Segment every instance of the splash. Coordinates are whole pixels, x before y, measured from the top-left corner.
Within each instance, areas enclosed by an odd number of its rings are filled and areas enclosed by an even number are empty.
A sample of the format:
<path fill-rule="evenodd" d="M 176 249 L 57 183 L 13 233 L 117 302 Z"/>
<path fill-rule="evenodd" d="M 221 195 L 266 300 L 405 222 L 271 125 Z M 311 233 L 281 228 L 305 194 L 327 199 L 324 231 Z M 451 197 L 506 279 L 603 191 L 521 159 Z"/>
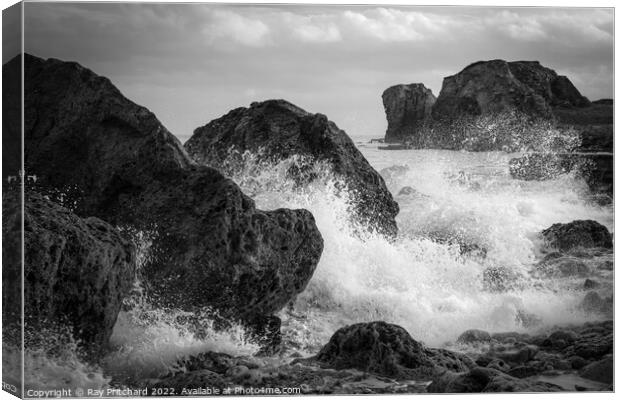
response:
<path fill-rule="evenodd" d="M 514 181 L 508 174 L 509 155 L 497 153 L 459 153 L 444 151 L 389 152 L 403 155 L 403 164 L 382 172 L 391 191 L 398 194 L 405 185 L 411 187 L 395 197 L 402 208 L 398 218 L 400 233 L 396 242 L 372 235 L 360 238 L 348 213 L 348 195 L 341 190 L 341 183 L 326 164 L 313 165 L 309 160 L 297 157 L 274 163 L 263 162 L 259 156 L 245 153 L 230 175 L 261 209 L 290 208 L 305 208 L 311 211 L 325 240 L 324 252 L 316 271 L 306 290 L 300 294 L 292 307 L 282 313 L 284 333 L 287 343 L 303 353 L 312 354 L 325 344 L 336 329 L 350 323 L 379 320 L 400 324 L 416 338 L 436 347 L 453 340 L 465 329 L 478 328 L 491 331 L 530 330 L 535 326 L 582 321 L 596 317 L 583 312 L 578 306 L 584 296 L 569 286 L 558 288 L 557 282 L 538 279 L 530 273 L 539 258 L 536 233 L 553 223 L 582 218 L 596 219 L 612 228 L 611 209 L 590 206 L 579 198 L 584 184 L 574 177 L 564 176 L 550 183 Z M 506 269 L 516 282 L 501 290 L 489 290 L 485 277 L 494 268 Z M 372 148 L 365 148 L 366 156 L 376 168 L 393 162 Z M 310 171 L 314 179 L 303 185 L 291 178 L 290 169 Z"/>

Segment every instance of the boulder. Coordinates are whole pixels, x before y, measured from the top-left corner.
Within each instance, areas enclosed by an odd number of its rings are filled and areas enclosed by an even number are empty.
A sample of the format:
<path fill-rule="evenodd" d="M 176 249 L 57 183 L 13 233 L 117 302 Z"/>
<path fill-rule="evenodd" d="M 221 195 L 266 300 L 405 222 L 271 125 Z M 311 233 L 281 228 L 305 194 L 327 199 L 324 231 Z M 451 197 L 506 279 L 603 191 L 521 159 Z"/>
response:
<path fill-rule="evenodd" d="M 65 208 L 36 193 L 27 191 L 25 196 L 24 211 L 24 262 L 23 266 L 24 288 L 24 316 L 29 344 L 34 346 L 52 332 L 64 333 L 65 327 L 69 327 L 70 333 L 85 349 L 89 355 L 99 355 L 106 348 L 124 299 L 129 293 L 135 280 L 136 256 L 134 244 L 125 238 L 111 225 L 95 217 L 81 218 Z M 20 285 L 3 281 L 3 292 L 6 299 L 22 298 Z M 4 264 L 4 269 L 21 273 L 21 262 Z M 20 196 L 13 192 L 4 193 L 5 200 L 19 204 Z"/>
<path fill-rule="evenodd" d="M 344 369 L 355 369 L 384 376 L 404 379 L 427 378 L 440 371 L 446 370 L 455 371 L 465 371 L 474 366 L 473 361 L 463 355 L 440 349 L 430 349 L 411 338 L 407 331 L 399 326 L 380 321 L 368 323 L 360 323 L 344 327 L 335 332 L 328 343 L 321 350 L 318 354 L 310 359 L 319 363 L 323 368 Z"/>
<path fill-rule="evenodd" d="M 257 155 L 261 161 L 275 162 L 293 157 L 305 157 L 308 162 L 326 162 L 331 168 L 334 174 L 342 179 L 350 196 L 353 214 L 356 220 L 373 232 L 394 236 L 397 231 L 395 217 L 400 209 L 387 188 L 383 179 L 371 166 L 344 131 L 340 129 L 323 114 L 312 114 L 284 100 L 269 100 L 253 104 L 248 108 L 238 108 L 194 131 L 194 135 L 185 143 L 186 150 L 198 163 L 212 166 L 225 165 L 233 150 L 242 153 L 248 151 Z M 303 165 L 294 170 L 289 171 L 289 175 L 302 185 L 315 178 L 312 174 L 304 173 L 307 166 Z"/>
<path fill-rule="evenodd" d="M 614 368 L 613 361 L 613 357 L 614 356 L 610 355 L 598 361 L 589 364 L 582 369 L 579 373 L 581 377 L 595 381 L 606 383 L 613 383 L 613 372 Z"/>
<path fill-rule="evenodd" d="M 491 335 L 487 332 L 482 330 L 476 329 L 471 329 L 464 332 L 457 338 L 457 342 L 462 343 L 491 342 Z"/>
<path fill-rule="evenodd" d="M 565 251 L 577 248 L 592 248 L 599 247 L 608 249 L 613 247 L 612 236 L 606 227 L 596 221 L 590 220 L 576 220 L 569 223 L 556 223 L 541 232 L 546 247 L 553 249 L 557 249 L 561 251 Z"/>
<path fill-rule="evenodd" d="M 441 91 L 432 110 L 433 118 L 440 120 L 458 118 L 464 114 L 475 115 L 498 114 L 507 110 L 515 110 L 531 117 L 553 118 L 552 106 L 560 105 L 583 106 L 589 105 L 589 101 L 583 97 L 566 77 L 557 75 L 554 71 L 541 65 L 536 61 L 525 61 L 507 62 L 503 60 L 479 61 L 470 65 L 457 74 L 444 78 Z"/>
<path fill-rule="evenodd" d="M 158 305 L 192 310 L 205 307 L 217 310 L 224 317 L 232 316 L 246 320 L 275 313 L 305 288 L 315 269 L 323 248 L 323 241 L 311 213 L 305 210 L 280 209 L 267 212 L 256 209 L 254 201 L 242 193 L 238 186 L 215 169 L 194 163 L 177 140 L 150 111 L 126 99 L 111 82 L 76 63 L 25 55 L 24 76 L 25 88 L 25 162 L 28 173 L 37 175 L 39 189 L 59 193 L 80 217 L 96 216 L 112 224 L 148 233 L 153 242 L 143 270 L 146 288 L 152 302 Z M 20 63 L 14 59 L 3 67 L 5 76 L 20 80 Z M 19 122 L 20 115 L 10 114 L 8 118 Z"/>
<path fill-rule="evenodd" d="M 384 107 L 388 124 L 387 131 L 385 137 L 385 142 L 392 142 L 405 141 L 412 142 L 418 147 L 424 145 L 424 141 L 420 133 L 427 123 L 436 99 L 431 90 L 426 88 L 422 83 L 406 84 L 392 86 L 383 92 L 382 97 Z"/>

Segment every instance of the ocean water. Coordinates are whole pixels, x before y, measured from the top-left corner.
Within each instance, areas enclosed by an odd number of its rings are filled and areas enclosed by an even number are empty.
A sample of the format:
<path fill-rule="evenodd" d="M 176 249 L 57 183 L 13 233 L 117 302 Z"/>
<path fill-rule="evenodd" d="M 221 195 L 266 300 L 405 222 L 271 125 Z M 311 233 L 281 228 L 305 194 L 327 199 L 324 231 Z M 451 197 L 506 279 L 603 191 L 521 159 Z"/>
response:
<path fill-rule="evenodd" d="M 348 195 L 338 190 L 341 180 L 323 163 L 310 163 L 319 178 L 301 188 L 288 178 L 287 172 L 291 165 L 309 163 L 301 158 L 292 158 L 273 165 L 257 162 L 254 154 L 244 154 L 245 162 L 226 171 L 256 203 L 260 209 L 303 208 L 312 211 L 325 242 L 322 258 L 306 290 L 281 312 L 283 336 L 288 353 L 315 354 L 337 329 L 351 323 L 381 320 L 401 325 L 416 339 L 430 346 L 449 347 L 464 330 L 474 328 L 495 332 L 508 331 L 534 332 L 554 325 L 610 318 L 603 313 L 584 310 L 580 305 L 586 293 L 582 288 L 585 275 L 550 278 L 532 273 L 542 257 L 538 232 L 554 223 L 593 218 L 613 232 L 613 205 L 601 206 L 589 199 L 585 183 L 579 177 L 567 175 L 545 182 L 528 182 L 511 179 L 507 162 L 516 155 L 499 152 L 476 153 L 433 150 L 384 151 L 362 139 L 355 143 L 374 168 L 381 173 L 401 209 L 397 219 L 400 232 L 395 240 L 370 235 L 360 237 L 348 212 Z M 132 385 L 160 377 L 174 370 L 177 361 L 189 355 L 210 350 L 251 357 L 259 348 L 247 339 L 242 326 L 198 338 L 184 322 L 182 311 L 153 309 L 140 295 L 140 282 L 136 280 L 136 290 L 119 317 L 111 341 L 111 350 L 100 366 L 82 364 L 72 351 L 55 359 L 31 350 L 26 358 L 26 372 L 31 382 L 45 382 L 48 387 L 74 385 L 86 388 Z M 587 254 L 578 260 L 588 267 L 586 275 L 602 283 L 601 296 L 613 296 L 613 273 L 598 266 L 614 261 L 610 254 Z M 505 281 L 500 289 L 491 289 L 485 279 L 485 271 L 502 270 Z M 141 258 L 147 257 L 150 243 L 147 235 L 139 238 Z M 211 324 L 206 313 L 205 326 Z"/>

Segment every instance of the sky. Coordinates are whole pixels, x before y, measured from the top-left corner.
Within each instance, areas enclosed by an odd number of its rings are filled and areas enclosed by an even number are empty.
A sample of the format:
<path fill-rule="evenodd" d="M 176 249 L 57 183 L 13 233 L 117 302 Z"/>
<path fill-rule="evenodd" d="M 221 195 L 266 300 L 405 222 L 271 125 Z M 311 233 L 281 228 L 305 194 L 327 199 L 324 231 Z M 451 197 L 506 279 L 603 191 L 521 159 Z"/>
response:
<path fill-rule="evenodd" d="M 380 95 L 387 87 L 403 83 L 423 83 L 438 95 L 444 77 L 457 73 L 472 62 L 492 59 L 535 60 L 569 78 L 584 95 L 593 100 L 613 97 L 613 10 L 600 8 L 531 8 L 279 5 L 153 4 L 94 3 L 25 3 L 25 51 L 40 57 L 76 61 L 111 80 L 129 99 L 150 109 L 168 129 L 185 142 L 197 128 L 237 107 L 272 98 L 285 99 L 311 112 L 323 113 L 353 137 L 384 137 L 387 125 Z"/>

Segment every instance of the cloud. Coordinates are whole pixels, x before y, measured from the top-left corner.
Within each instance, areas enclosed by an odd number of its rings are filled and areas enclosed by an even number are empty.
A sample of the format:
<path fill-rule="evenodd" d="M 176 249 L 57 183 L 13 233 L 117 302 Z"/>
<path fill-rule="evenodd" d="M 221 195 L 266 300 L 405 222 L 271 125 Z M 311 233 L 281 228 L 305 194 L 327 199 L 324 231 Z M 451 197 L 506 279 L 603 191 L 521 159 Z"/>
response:
<path fill-rule="evenodd" d="M 448 17 L 414 11 L 404 11 L 387 8 L 378 8 L 360 12 L 356 11 L 345 11 L 343 14 L 344 23 L 349 25 L 353 31 L 352 33 L 359 33 L 385 41 L 393 41 L 397 42 L 410 41 L 418 41 L 428 39 L 432 39 L 433 36 L 446 32 L 446 27 L 451 26 L 455 29 L 459 25 Z"/>
<path fill-rule="evenodd" d="M 261 20 L 244 16 L 234 12 L 225 10 L 216 10 L 211 13 L 210 21 L 206 23 L 203 32 L 211 45 L 218 40 L 231 40 L 246 46 L 259 47 L 266 45 L 270 42 L 269 38 L 270 30 L 269 26 Z"/>

